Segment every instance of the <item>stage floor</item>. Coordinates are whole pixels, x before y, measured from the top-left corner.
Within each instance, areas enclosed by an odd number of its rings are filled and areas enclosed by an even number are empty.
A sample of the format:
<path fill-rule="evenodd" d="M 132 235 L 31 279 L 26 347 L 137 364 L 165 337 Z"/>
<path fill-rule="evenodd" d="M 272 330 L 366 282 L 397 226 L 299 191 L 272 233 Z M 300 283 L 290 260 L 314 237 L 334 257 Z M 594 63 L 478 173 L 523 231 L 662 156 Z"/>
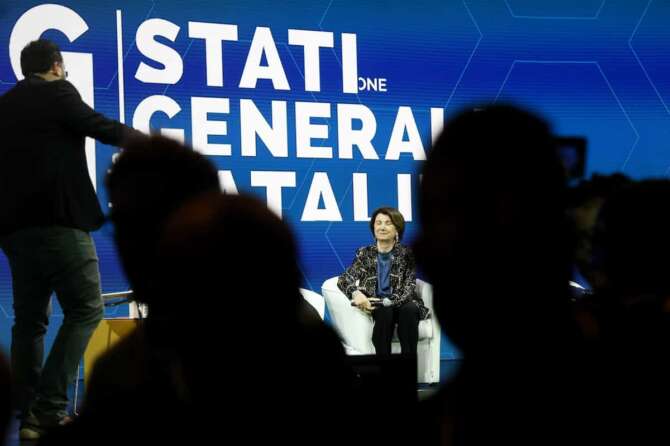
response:
<path fill-rule="evenodd" d="M 448 381 L 455 374 L 459 367 L 460 361 L 454 360 L 441 360 L 441 382 L 443 383 Z M 14 419 L 10 428 L 6 446 L 24 446 L 36 444 L 38 442 L 26 441 L 20 442 L 18 438 L 18 431 L 19 425 L 18 420 Z M 424 400 L 437 391 L 439 385 L 429 385 L 421 384 L 417 386 L 417 394 L 419 401 Z M 77 399 L 77 407 L 81 407 L 83 399 L 83 392 L 78 392 Z M 69 395 L 72 400 L 74 396 L 74 384 L 69 390 Z M 83 388 L 83 378 L 80 382 L 79 390 Z"/>

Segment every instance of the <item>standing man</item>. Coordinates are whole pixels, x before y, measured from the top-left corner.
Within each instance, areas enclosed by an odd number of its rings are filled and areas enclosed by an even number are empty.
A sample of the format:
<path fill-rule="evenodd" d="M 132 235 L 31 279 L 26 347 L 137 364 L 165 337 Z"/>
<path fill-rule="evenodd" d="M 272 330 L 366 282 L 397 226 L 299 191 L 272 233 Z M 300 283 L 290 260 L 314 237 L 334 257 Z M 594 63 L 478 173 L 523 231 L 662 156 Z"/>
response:
<path fill-rule="evenodd" d="M 0 98 L 0 240 L 0 246 L 8 258 L 12 274 L 15 320 L 12 332 L 11 361 L 15 387 L 15 408 L 19 410 L 21 419 L 20 439 L 37 439 L 52 427 L 67 422 L 67 387 L 74 379 L 81 358 L 91 335 L 103 316 L 98 259 L 90 232 L 99 228 L 103 221 L 103 215 L 88 173 L 85 151 L 85 137 L 92 137 L 106 144 L 120 145 L 135 131 L 96 112 L 84 103 L 75 87 L 66 80 L 67 75 L 59 48 L 48 40 L 37 40 L 28 44 L 21 52 L 21 68 L 25 78 Z M 44 339 L 51 309 L 50 300 L 54 291 L 64 312 L 64 319 L 49 355 L 44 363 Z"/>

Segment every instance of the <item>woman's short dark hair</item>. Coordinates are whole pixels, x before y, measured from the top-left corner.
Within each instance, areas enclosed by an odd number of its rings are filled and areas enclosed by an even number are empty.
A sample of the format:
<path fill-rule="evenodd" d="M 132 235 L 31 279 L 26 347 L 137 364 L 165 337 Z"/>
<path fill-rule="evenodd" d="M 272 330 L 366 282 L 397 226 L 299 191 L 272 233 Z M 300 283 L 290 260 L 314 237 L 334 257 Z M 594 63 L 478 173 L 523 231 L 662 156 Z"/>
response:
<path fill-rule="evenodd" d="M 48 40 L 40 39 L 31 42 L 22 49 L 20 59 L 21 69 L 24 76 L 37 73 L 44 73 L 48 71 L 55 62 L 64 62 L 59 47 L 54 43 Z"/>
<path fill-rule="evenodd" d="M 391 207 L 382 207 L 375 210 L 372 215 L 370 222 L 370 228 L 374 237 L 374 225 L 377 215 L 382 214 L 388 216 L 395 228 L 398 233 L 398 239 L 401 240 L 403 236 L 405 228 L 405 222 L 404 218 L 400 212 L 396 209 Z"/>

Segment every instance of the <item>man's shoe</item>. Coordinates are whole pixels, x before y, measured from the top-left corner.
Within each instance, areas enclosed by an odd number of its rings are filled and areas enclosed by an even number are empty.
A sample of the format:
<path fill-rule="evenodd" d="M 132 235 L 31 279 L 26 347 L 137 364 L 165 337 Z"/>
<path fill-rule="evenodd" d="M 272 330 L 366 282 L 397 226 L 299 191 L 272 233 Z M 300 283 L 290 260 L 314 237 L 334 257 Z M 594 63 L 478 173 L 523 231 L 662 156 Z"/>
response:
<path fill-rule="evenodd" d="M 40 422 L 39 419 L 32 414 L 29 414 L 21 423 L 19 431 L 19 439 L 22 440 L 34 441 L 39 439 L 46 434 L 48 430 L 59 426 L 63 426 L 73 421 L 73 417 L 66 416 L 62 418 L 55 424 L 45 425 Z"/>
<path fill-rule="evenodd" d="M 29 425 L 22 425 L 19 430 L 19 440 L 26 441 L 24 440 L 32 441 L 40 439 L 46 432 L 45 430 L 37 426 Z"/>

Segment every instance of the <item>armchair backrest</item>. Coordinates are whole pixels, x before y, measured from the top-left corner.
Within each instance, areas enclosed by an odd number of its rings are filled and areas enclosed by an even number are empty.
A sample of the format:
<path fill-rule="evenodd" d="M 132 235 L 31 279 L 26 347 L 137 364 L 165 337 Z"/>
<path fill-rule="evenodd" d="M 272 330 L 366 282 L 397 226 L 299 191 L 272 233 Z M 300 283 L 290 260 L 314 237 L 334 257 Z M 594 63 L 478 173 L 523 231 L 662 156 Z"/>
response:
<path fill-rule="evenodd" d="M 433 290 L 430 284 L 420 279 L 416 279 L 416 291 L 418 296 L 423 300 L 424 304 L 431 312 L 431 314 L 434 314 Z"/>

